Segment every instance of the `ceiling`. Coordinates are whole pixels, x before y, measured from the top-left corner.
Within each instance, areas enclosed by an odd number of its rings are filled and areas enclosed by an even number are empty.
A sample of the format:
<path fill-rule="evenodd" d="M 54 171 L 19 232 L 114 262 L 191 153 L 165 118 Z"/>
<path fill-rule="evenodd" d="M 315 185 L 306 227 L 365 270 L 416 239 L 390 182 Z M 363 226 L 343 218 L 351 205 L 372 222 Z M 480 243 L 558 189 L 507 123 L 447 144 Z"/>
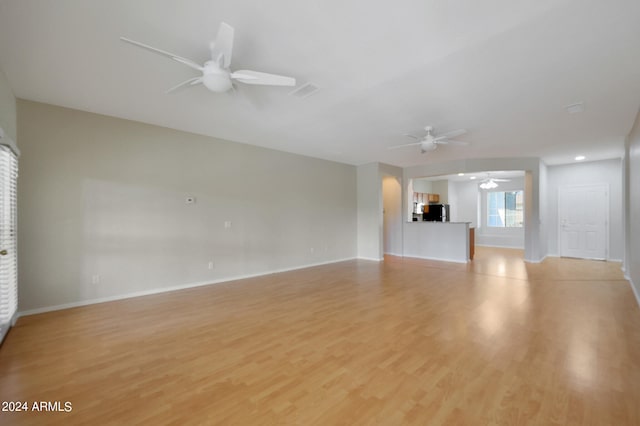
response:
<path fill-rule="evenodd" d="M 444 180 L 456 182 L 465 182 L 474 180 L 478 182 L 488 178 L 509 179 L 522 178 L 526 175 L 524 171 L 483 171 L 485 172 L 467 173 L 463 173 L 426 177 L 414 179 L 414 180 L 427 181 L 439 181 Z"/>
<path fill-rule="evenodd" d="M 404 167 L 432 162 L 489 157 L 540 157 L 548 164 L 568 163 L 579 153 L 592 160 L 622 156 L 623 142 L 640 107 L 640 3 L 636 0 L 483 0 L 436 1 L 432 0 L 399 0 L 393 3 L 362 0 L 315 1 L 117 0 L 0 0 L 0 65 L 17 97 L 143 122 L 249 144 L 357 165 L 377 161 Z M 222 20 L 236 28 L 232 69 L 249 69 L 292 76 L 301 84 L 311 82 L 321 89 L 303 100 L 289 95 L 291 88 L 244 86 L 235 93 L 215 94 L 199 86 L 166 95 L 164 91 L 198 72 L 169 59 L 119 41 L 122 35 L 202 63 L 208 59 L 208 46 Z M 425 125 L 435 126 L 436 133 L 465 128 L 469 132 L 460 138 L 470 146 L 443 146 L 423 156 L 417 146 L 388 151 L 387 147 L 412 142 L 403 133 L 419 135 Z M 569 115 L 564 106 L 584 101 L 585 112 Z"/>

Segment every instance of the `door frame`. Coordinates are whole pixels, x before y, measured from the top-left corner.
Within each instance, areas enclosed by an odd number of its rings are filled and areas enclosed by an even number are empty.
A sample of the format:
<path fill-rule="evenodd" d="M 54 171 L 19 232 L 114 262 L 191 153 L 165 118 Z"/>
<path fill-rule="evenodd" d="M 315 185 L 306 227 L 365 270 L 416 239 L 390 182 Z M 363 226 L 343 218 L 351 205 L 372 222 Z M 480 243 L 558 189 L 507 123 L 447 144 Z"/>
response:
<path fill-rule="evenodd" d="M 556 213 L 557 225 L 557 241 L 558 255 L 561 257 L 574 257 L 572 256 L 567 256 L 563 254 L 562 234 L 561 211 L 560 213 L 561 205 L 561 197 L 562 191 L 571 188 L 582 188 L 600 186 L 605 188 L 606 203 L 604 231 L 605 233 L 605 245 L 604 249 L 605 251 L 603 259 L 591 258 L 581 258 L 583 259 L 602 260 L 609 261 L 610 249 L 610 234 L 610 184 L 606 182 L 599 182 L 595 183 L 573 184 L 559 186 L 557 196 L 557 209 Z"/>

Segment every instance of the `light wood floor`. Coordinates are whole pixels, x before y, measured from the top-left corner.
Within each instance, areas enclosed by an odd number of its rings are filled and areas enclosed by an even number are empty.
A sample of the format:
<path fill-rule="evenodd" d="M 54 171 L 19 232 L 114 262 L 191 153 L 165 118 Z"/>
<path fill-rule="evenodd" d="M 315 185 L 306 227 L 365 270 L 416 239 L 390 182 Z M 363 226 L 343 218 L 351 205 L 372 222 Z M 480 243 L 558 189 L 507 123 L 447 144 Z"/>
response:
<path fill-rule="evenodd" d="M 360 424 L 477 425 L 492 424 L 587 425 L 640 425 L 640 310 L 628 283 L 621 277 L 620 264 L 566 259 L 548 259 L 541 264 L 524 264 L 520 250 L 477 249 L 475 261 L 467 265 L 388 257 L 383 263 L 352 261 L 286 273 L 21 318 L 0 349 L 0 401 L 70 401 L 72 412 L 14 413 L 0 412 L 0 424 L 151 424 L 298 424 L 305 425 Z"/>

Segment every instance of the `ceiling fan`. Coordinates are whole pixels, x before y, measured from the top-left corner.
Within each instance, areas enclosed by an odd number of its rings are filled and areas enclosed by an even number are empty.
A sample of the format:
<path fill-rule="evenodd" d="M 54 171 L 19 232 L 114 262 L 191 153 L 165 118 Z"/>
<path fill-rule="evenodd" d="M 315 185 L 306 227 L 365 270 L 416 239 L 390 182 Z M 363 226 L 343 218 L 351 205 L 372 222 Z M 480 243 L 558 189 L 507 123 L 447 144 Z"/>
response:
<path fill-rule="evenodd" d="M 426 135 L 422 137 L 419 137 L 409 134 L 404 135 L 412 138 L 418 141 L 413 143 L 406 144 L 389 147 L 388 149 L 394 149 L 403 147 L 420 145 L 421 153 L 426 153 L 435 150 L 438 145 L 458 145 L 465 146 L 469 143 L 450 139 L 465 134 L 467 130 L 461 129 L 452 131 L 439 135 L 434 135 L 432 126 L 425 127 Z"/>
<path fill-rule="evenodd" d="M 507 179 L 492 178 L 488 172 L 487 174 L 487 178 L 484 179 L 480 181 L 479 187 L 483 189 L 492 189 L 498 187 L 498 184 L 495 182 L 508 182 L 511 180 Z"/>
<path fill-rule="evenodd" d="M 123 41 L 170 58 L 178 62 L 201 72 L 201 76 L 191 78 L 169 89 L 166 94 L 185 86 L 194 86 L 201 83 L 210 90 L 217 93 L 225 92 L 233 88 L 234 81 L 246 84 L 255 85 L 288 86 L 295 86 L 296 82 L 295 78 L 248 70 L 231 71 L 230 67 L 232 55 L 234 32 L 234 28 L 223 22 L 219 27 L 216 39 L 210 43 L 211 59 L 200 65 L 194 61 L 179 56 L 124 37 L 119 37 Z"/>

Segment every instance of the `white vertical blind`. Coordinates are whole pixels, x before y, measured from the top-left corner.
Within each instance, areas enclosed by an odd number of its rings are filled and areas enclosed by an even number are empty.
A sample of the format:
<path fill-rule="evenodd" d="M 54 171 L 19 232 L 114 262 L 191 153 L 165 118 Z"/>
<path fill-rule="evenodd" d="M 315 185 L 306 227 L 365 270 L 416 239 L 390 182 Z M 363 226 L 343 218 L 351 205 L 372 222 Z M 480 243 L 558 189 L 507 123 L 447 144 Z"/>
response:
<path fill-rule="evenodd" d="M 0 144 L 0 342 L 11 325 L 17 310 L 17 189 L 18 163 L 16 155 L 9 147 Z"/>

